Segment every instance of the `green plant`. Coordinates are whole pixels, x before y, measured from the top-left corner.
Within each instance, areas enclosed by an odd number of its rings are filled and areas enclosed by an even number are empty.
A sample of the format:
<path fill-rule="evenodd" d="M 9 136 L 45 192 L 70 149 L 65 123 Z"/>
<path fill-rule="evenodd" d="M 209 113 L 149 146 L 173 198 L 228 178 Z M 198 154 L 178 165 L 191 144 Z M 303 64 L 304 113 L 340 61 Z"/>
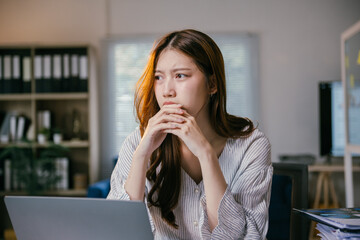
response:
<path fill-rule="evenodd" d="M 0 154 L 0 161 L 7 159 L 11 159 L 11 167 L 12 175 L 16 180 L 19 186 L 23 186 L 24 190 L 30 195 L 38 195 L 42 192 L 51 189 L 61 178 L 56 173 L 55 159 L 59 157 L 66 157 L 68 154 L 68 149 L 60 145 L 52 145 L 42 150 L 38 156 L 36 154 L 31 147 L 19 147 L 15 145 L 5 148 Z"/>
<path fill-rule="evenodd" d="M 62 133 L 62 129 L 58 128 L 52 128 L 51 130 L 52 134 L 57 134 L 55 133 L 61 134 Z"/>
<path fill-rule="evenodd" d="M 50 135 L 51 132 L 49 128 L 41 128 L 40 130 L 39 128 L 38 134 L 42 134 L 47 138 L 45 139 L 49 139 Z"/>

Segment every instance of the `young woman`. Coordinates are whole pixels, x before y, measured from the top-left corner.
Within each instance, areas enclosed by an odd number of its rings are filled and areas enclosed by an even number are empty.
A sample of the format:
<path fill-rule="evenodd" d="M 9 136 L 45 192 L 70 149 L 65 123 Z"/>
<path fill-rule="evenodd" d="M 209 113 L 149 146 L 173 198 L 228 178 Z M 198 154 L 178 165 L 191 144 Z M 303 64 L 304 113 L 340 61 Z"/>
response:
<path fill-rule="evenodd" d="M 124 142 L 119 154 L 119 158 L 111 178 L 111 190 L 107 199 L 116 199 L 139 200 L 147 203 L 155 239 L 264 239 L 267 233 L 268 221 L 268 211 L 272 173 L 269 141 L 253 124 L 249 119 L 234 116 L 227 113 L 224 62 L 219 48 L 209 36 L 196 30 L 184 30 L 170 33 L 161 38 L 155 45 L 145 70 L 137 85 L 135 96 L 135 105 L 140 125 Z"/>

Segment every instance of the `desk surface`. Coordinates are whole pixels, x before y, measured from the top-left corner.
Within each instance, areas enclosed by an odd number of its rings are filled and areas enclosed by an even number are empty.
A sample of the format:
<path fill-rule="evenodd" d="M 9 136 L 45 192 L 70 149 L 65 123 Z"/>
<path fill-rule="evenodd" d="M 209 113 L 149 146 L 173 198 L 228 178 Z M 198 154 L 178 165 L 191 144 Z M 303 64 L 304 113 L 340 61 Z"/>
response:
<path fill-rule="evenodd" d="M 308 171 L 311 172 L 344 172 L 344 165 L 336 164 L 337 165 L 333 164 L 314 164 L 308 166 Z M 353 165 L 352 170 L 353 168 L 353 172 L 360 172 L 360 165 Z"/>

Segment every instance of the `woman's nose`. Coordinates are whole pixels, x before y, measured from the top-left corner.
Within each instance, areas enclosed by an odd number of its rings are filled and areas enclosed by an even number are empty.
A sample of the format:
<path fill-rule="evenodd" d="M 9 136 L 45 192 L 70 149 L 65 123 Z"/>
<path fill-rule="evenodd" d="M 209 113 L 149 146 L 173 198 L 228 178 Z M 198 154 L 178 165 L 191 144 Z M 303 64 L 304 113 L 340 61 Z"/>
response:
<path fill-rule="evenodd" d="M 166 97 L 175 97 L 176 95 L 175 87 L 173 81 L 170 79 L 166 79 L 164 86 L 163 92 L 163 96 Z"/>

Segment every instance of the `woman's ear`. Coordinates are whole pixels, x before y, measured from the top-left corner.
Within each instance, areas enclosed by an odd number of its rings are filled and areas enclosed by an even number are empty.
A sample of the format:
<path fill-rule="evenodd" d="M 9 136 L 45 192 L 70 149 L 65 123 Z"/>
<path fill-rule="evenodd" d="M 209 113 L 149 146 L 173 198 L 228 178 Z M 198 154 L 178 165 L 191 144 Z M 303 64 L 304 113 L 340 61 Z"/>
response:
<path fill-rule="evenodd" d="M 209 91 L 210 95 L 212 95 L 216 93 L 217 91 L 217 86 L 215 84 L 215 76 L 213 75 L 212 74 L 209 78 Z"/>
<path fill-rule="evenodd" d="M 210 95 L 212 95 L 216 93 L 217 92 L 217 88 L 215 87 L 214 87 L 210 89 Z"/>

